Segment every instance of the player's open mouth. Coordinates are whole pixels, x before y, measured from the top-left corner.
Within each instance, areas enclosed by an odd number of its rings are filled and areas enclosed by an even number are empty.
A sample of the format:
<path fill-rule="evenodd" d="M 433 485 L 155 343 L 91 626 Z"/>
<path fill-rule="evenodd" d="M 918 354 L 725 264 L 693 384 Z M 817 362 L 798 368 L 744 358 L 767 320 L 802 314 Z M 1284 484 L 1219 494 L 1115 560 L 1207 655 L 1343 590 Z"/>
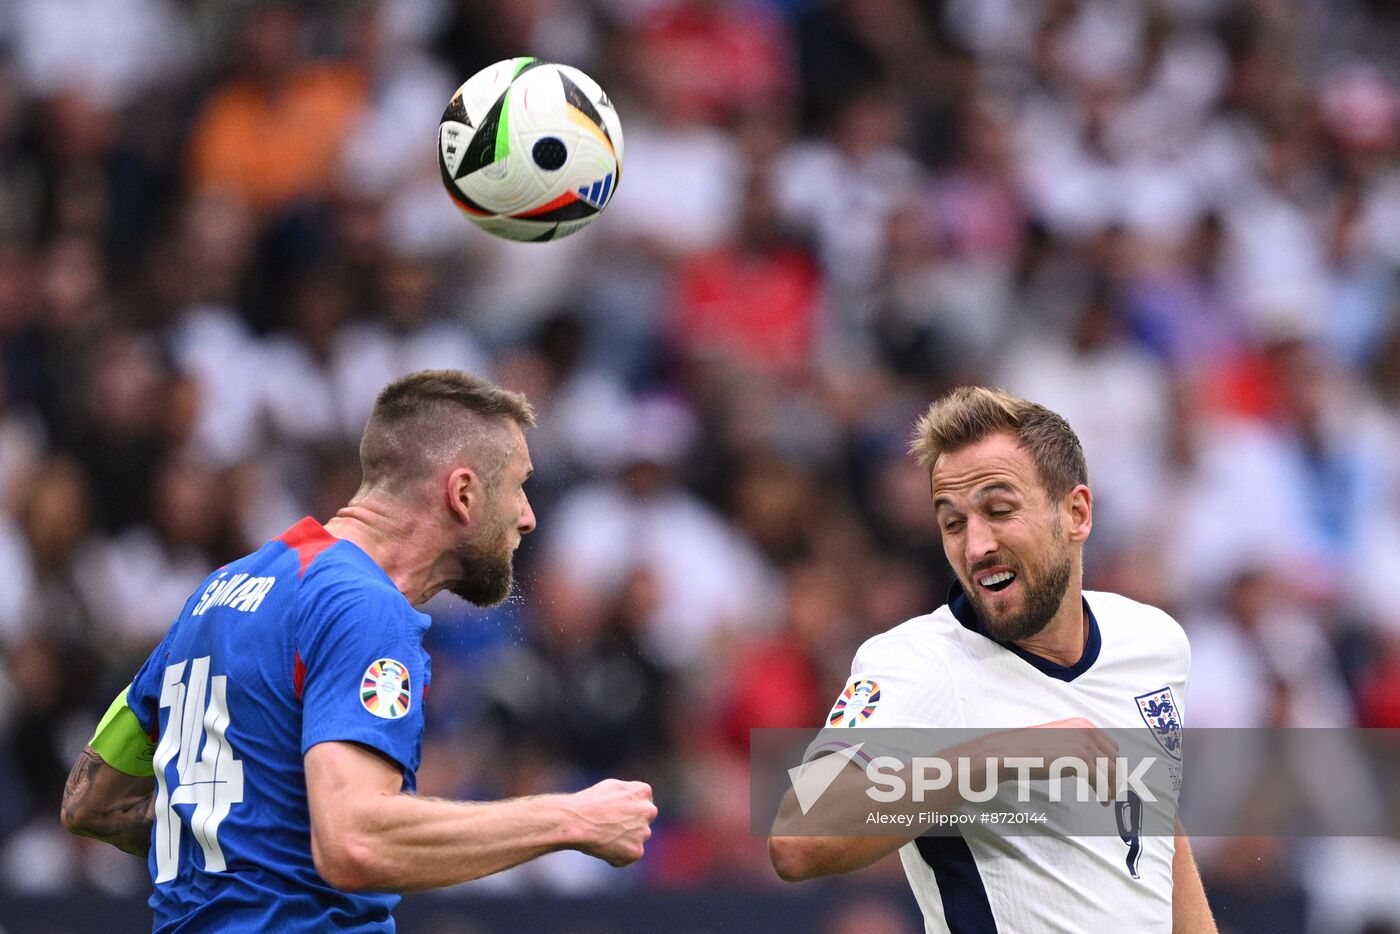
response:
<path fill-rule="evenodd" d="M 985 589 L 994 592 L 999 592 L 1006 589 L 1014 580 L 1016 576 L 1014 572 L 1007 570 L 985 575 L 978 578 L 978 584 Z"/>

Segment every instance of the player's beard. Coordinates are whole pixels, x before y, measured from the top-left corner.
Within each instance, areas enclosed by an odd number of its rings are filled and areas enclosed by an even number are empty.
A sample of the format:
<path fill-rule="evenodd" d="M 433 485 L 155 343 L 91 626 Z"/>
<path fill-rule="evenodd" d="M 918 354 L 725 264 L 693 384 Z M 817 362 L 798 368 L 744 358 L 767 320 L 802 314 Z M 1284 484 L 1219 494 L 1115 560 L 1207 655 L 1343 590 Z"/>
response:
<path fill-rule="evenodd" d="M 1058 546 L 1045 567 L 1030 573 L 1023 567 L 1014 568 L 1017 582 L 1024 587 L 1022 607 L 1009 615 L 997 616 L 991 610 L 975 580 L 975 575 L 965 586 L 981 623 L 990 635 L 1001 642 L 1015 642 L 1033 637 L 1047 626 L 1061 606 L 1073 573 L 1072 553 L 1069 547 L 1057 541 Z"/>
<path fill-rule="evenodd" d="M 470 541 L 459 544 L 455 550 L 461 569 L 460 579 L 449 582 L 446 589 L 460 598 L 480 607 L 490 607 L 498 605 L 510 595 L 513 587 L 513 551 L 509 546 L 505 534 L 498 534 L 484 541 Z"/>

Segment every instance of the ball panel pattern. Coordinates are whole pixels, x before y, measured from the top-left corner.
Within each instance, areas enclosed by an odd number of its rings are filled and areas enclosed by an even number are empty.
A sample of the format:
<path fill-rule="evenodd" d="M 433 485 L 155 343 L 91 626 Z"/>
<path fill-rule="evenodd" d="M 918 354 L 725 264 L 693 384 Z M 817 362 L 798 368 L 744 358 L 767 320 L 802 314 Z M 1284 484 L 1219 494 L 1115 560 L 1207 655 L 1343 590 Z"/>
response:
<path fill-rule="evenodd" d="M 504 158 L 509 154 L 508 131 L 508 116 L 505 110 L 509 94 L 508 87 L 488 111 L 474 133 L 453 179 L 460 179 Z"/>
<path fill-rule="evenodd" d="M 500 61 L 471 77 L 450 101 L 439 131 L 439 159 L 442 179 L 458 207 L 478 226 L 492 234 L 517 240 L 542 241 L 568 236 L 592 221 L 614 196 L 620 177 L 621 127 L 610 101 L 593 80 L 579 70 L 530 57 Z"/>
<path fill-rule="evenodd" d="M 568 156 L 568 152 L 563 142 L 556 136 L 545 136 L 535 142 L 531 150 L 534 163 L 542 169 L 548 171 L 555 171 L 563 166 Z"/>

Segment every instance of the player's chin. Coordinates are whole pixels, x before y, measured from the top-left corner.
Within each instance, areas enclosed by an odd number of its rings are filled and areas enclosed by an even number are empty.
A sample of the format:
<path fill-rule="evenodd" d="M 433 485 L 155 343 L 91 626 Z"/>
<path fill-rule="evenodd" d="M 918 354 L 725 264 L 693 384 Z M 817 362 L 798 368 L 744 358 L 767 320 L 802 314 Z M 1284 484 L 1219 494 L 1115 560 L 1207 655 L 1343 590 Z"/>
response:
<path fill-rule="evenodd" d="M 1026 637 L 1022 630 L 1023 606 L 1017 596 L 1006 591 L 989 593 L 980 587 L 979 599 L 977 603 L 978 615 L 987 632 L 998 640 L 1011 641 Z"/>
<path fill-rule="evenodd" d="M 989 629 L 996 631 L 1004 630 L 1011 621 L 1019 618 L 1023 609 L 1022 593 L 1014 581 L 1011 585 L 999 591 L 993 591 L 978 585 L 977 594 L 977 603 L 979 612 Z"/>

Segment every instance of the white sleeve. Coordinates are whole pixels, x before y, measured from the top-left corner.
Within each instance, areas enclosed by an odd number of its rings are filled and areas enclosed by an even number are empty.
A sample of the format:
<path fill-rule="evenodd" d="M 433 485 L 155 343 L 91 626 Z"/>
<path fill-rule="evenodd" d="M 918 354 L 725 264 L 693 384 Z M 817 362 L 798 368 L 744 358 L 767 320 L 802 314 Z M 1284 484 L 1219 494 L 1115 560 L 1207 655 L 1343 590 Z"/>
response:
<path fill-rule="evenodd" d="M 964 724 L 949 666 L 934 649 L 913 644 L 909 639 L 887 632 L 868 640 L 854 656 L 850 678 L 835 702 L 824 725 L 828 727 L 895 727 L 956 728 Z"/>
<path fill-rule="evenodd" d="M 846 741 L 842 731 L 853 728 L 956 728 L 964 725 L 949 667 L 934 649 L 912 646 L 909 640 L 887 632 L 868 640 L 855 654 L 850 677 L 828 713 L 821 733 L 808 749 L 807 759 L 853 745 L 855 740 Z"/>
<path fill-rule="evenodd" d="M 1188 700 L 1188 691 L 1191 663 L 1191 647 L 1185 630 L 1172 616 L 1159 609 L 1155 610 L 1162 622 L 1168 643 L 1167 654 L 1170 660 L 1167 670 L 1168 682 L 1173 689 L 1173 698 L 1175 703 L 1178 723 L 1184 727 L 1186 723 L 1184 713 Z"/>

